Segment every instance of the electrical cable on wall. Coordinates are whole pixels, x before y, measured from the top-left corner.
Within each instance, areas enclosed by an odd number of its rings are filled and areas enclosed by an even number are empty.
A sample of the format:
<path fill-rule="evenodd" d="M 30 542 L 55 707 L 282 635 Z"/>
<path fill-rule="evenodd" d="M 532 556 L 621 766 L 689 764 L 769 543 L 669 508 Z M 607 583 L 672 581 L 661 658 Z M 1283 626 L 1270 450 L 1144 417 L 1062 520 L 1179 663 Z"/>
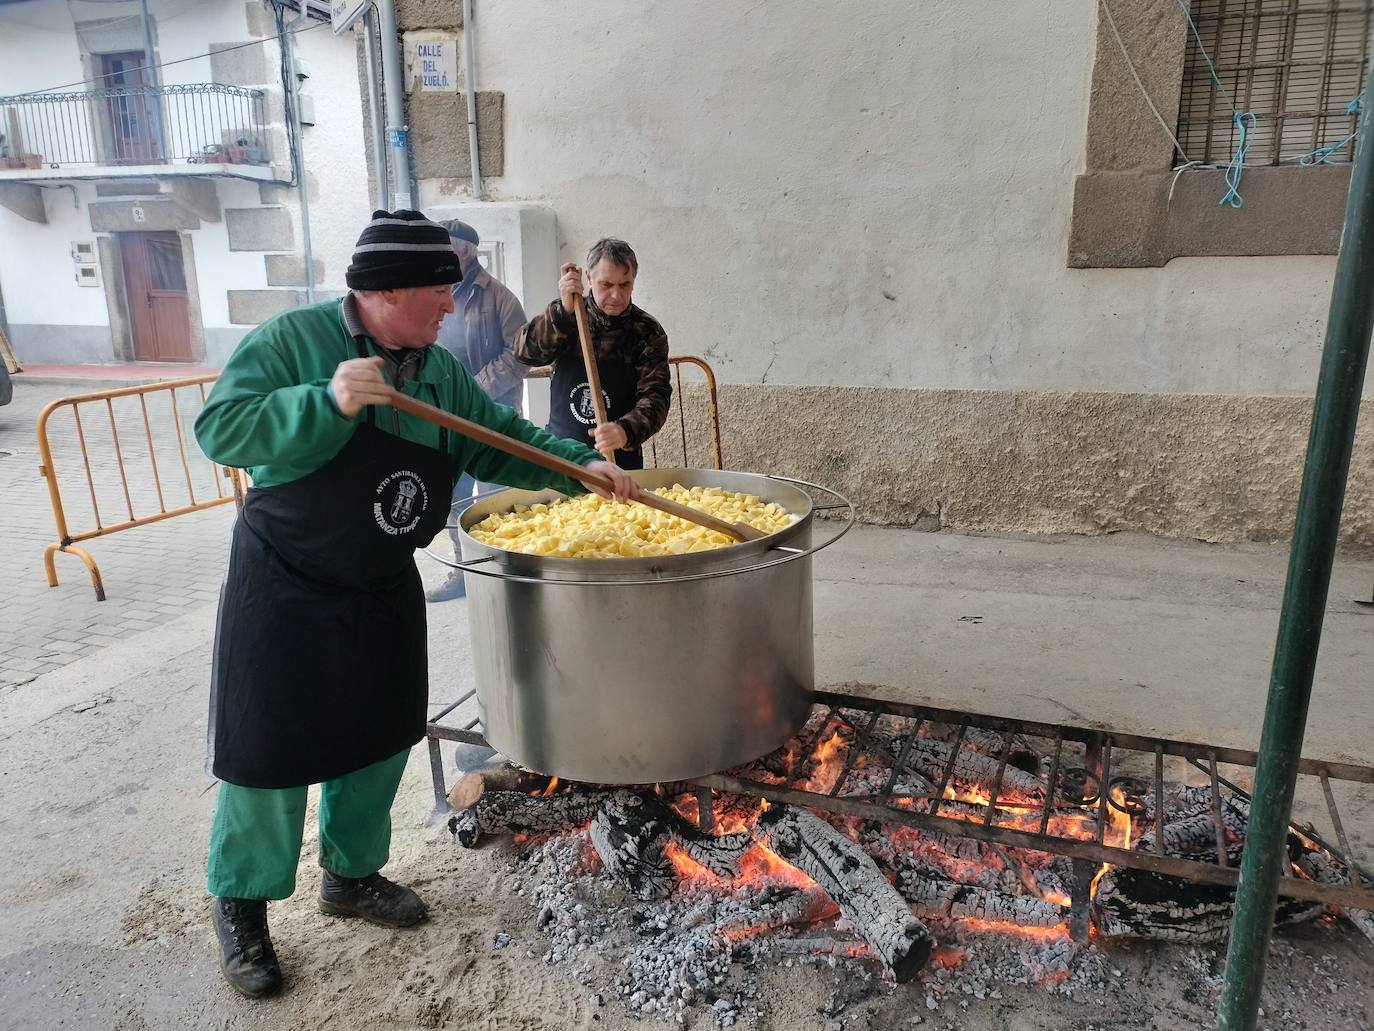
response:
<path fill-rule="evenodd" d="M 291 73 L 286 46 L 279 46 L 280 75 L 283 88 L 283 110 L 292 170 L 289 186 L 305 188 L 304 169 L 300 167 L 300 154 L 299 139 L 295 130 L 295 110 L 292 85 L 290 81 Z M 272 3 L 271 6 L 279 41 L 293 32 L 286 27 L 284 7 L 277 3 Z"/>
<path fill-rule="evenodd" d="M 1109 27 L 1129 72 L 1150 111 L 1173 143 L 1177 152 L 1183 159 L 1186 164 L 1194 164 L 1187 157 L 1182 144 L 1175 134 L 1170 124 L 1163 118 L 1146 89 L 1127 50 L 1118 28 L 1108 0 L 1099 0 Z"/>
<path fill-rule="evenodd" d="M 199 60 L 240 49 L 276 41 L 276 37 L 268 37 L 221 48 L 211 52 L 207 52 L 157 64 L 153 68 L 161 69 L 192 61 Z M 76 86 L 99 83 L 115 72 L 56 86 L 48 87 L 13 95 L 19 97 L 35 96 Z M 293 30 L 288 30 L 288 34 L 293 35 L 315 30 L 328 25 L 330 22 L 318 22 Z"/>

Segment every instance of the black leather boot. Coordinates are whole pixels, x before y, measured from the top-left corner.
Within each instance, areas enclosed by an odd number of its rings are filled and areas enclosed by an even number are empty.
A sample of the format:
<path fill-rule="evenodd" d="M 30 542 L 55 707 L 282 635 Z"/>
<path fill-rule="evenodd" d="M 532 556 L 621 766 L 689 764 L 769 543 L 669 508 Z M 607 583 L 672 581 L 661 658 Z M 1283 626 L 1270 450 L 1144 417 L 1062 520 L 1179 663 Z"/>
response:
<path fill-rule="evenodd" d="M 427 916 L 427 908 L 417 894 L 410 889 L 389 880 L 378 873 L 362 878 L 346 878 L 324 870 L 318 907 L 323 913 L 340 916 L 359 916 L 373 923 L 389 927 L 408 927 L 423 921 Z"/>
<path fill-rule="evenodd" d="M 252 998 L 259 998 L 278 992 L 282 985 L 282 975 L 268 932 L 265 900 L 216 897 L 213 901 L 213 918 L 221 953 L 221 968 L 228 983 L 243 994 Z"/>

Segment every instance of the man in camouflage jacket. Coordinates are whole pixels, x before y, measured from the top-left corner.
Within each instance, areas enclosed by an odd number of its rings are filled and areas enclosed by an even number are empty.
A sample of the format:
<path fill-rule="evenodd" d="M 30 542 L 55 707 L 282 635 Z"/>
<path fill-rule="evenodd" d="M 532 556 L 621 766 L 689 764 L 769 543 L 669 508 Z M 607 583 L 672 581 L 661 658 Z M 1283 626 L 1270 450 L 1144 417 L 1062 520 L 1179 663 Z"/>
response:
<path fill-rule="evenodd" d="M 642 445 L 660 429 L 666 420 L 672 397 L 666 333 L 658 321 L 630 301 L 638 267 L 637 258 L 627 242 L 608 238 L 598 241 L 589 252 L 586 263 L 591 295 L 584 298 L 609 422 L 597 427 L 581 350 L 574 311 L 575 297 L 584 291 L 582 270 L 572 263 L 562 265 L 558 299 L 519 331 L 514 347 L 518 360 L 530 366 L 553 365 L 548 431 L 558 436 L 590 443 L 599 450 L 614 449 L 617 464 L 626 469 L 643 468 Z"/>

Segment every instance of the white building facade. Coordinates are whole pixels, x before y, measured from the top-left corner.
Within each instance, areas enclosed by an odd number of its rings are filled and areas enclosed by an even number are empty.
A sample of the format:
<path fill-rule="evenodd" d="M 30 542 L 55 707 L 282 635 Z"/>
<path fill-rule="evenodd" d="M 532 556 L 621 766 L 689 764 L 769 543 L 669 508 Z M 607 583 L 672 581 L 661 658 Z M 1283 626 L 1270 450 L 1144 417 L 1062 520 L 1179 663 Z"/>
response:
<path fill-rule="evenodd" d="M 146 36 L 140 4 L 78 0 L 9 0 L 0 5 L 0 311 L 20 359 L 33 364 L 148 362 L 220 365 L 251 326 L 288 307 L 340 294 L 353 239 L 371 211 L 361 141 L 358 67 L 352 41 L 333 36 L 323 3 L 301 20 L 293 8 L 280 13 L 266 0 L 149 0 Z M 291 130 L 280 31 L 293 33 L 305 124 L 297 137 Z M 303 156 L 308 200 L 315 210 L 310 233 L 313 276 L 307 278 L 301 200 L 292 154 L 293 137 Z"/>

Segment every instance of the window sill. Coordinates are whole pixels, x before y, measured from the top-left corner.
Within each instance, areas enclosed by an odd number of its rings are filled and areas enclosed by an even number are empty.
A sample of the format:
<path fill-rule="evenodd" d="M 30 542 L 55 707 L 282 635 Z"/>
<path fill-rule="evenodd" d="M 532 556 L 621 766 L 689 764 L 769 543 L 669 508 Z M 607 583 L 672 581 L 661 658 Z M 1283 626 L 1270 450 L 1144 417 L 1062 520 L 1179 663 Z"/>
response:
<path fill-rule="evenodd" d="M 1335 255 L 1339 245 L 1350 175 L 1350 164 L 1307 167 L 1292 165 L 1246 169 L 1241 187 L 1245 205 L 1239 209 L 1217 203 L 1225 191 L 1222 170 L 1196 169 L 1180 173 L 1169 197 L 1176 173 L 1108 172 L 1085 173 L 1076 178 L 1068 260 L 1070 268 L 1159 267 L 1179 256 Z"/>

